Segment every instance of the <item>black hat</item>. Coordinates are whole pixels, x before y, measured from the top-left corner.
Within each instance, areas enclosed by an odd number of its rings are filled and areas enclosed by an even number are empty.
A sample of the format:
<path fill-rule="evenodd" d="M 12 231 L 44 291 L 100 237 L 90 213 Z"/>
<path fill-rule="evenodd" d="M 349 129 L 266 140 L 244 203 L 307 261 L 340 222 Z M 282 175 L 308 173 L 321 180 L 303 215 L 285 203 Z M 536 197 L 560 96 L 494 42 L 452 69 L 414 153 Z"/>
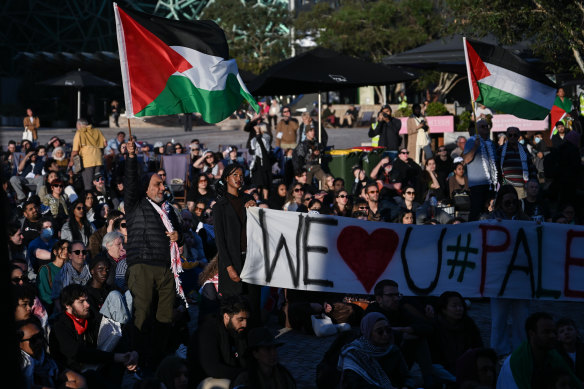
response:
<path fill-rule="evenodd" d="M 270 330 L 266 327 L 257 327 L 250 330 L 248 334 L 248 349 L 253 349 L 259 347 L 280 346 L 284 344 L 275 340 L 274 336 Z"/>
<path fill-rule="evenodd" d="M 93 177 L 93 180 L 96 180 L 105 176 L 104 175 L 102 172 L 96 172 Z"/>

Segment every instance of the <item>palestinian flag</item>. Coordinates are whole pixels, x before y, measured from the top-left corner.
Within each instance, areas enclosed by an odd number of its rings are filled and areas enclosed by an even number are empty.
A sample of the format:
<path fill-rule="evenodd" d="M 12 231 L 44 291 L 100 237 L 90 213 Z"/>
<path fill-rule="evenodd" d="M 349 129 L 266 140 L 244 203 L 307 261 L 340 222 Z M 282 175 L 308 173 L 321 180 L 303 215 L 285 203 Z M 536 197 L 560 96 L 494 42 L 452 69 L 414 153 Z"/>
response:
<path fill-rule="evenodd" d="M 176 21 L 132 11 L 121 10 L 114 2 L 114 8 L 124 90 L 126 111 L 129 117 L 136 117 L 198 112 L 207 123 L 216 123 L 230 116 L 245 99 L 257 112 L 259 108 L 240 77 L 235 59 L 228 60 L 228 46 L 223 30 L 212 21 Z"/>
<path fill-rule="evenodd" d="M 549 113 L 554 103 L 556 92 L 555 85 L 543 74 L 538 71 L 534 67 L 503 48 L 463 38 L 464 50 L 472 100 L 485 105 L 489 108 L 529 120 L 544 120 Z"/>
<path fill-rule="evenodd" d="M 554 105 L 551 110 L 550 114 L 550 118 L 551 126 L 552 130 L 550 134 L 550 137 L 554 135 L 557 131 L 556 126 L 557 121 L 563 121 L 567 114 L 571 113 L 572 107 L 572 101 L 565 96 L 563 102 L 559 96 L 557 96 L 554 101 Z"/>

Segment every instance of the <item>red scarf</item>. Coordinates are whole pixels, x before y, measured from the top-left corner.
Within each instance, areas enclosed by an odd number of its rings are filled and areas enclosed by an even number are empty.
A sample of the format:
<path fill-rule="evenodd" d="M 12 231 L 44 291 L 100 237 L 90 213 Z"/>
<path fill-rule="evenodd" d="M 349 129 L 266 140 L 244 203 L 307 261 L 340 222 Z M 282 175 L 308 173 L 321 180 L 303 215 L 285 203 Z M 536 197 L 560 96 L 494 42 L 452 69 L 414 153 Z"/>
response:
<path fill-rule="evenodd" d="M 87 319 L 82 319 L 72 315 L 67 312 L 65 312 L 68 317 L 72 319 L 72 320 L 74 324 L 76 332 L 77 330 L 78 335 L 82 335 L 87 329 L 88 325 L 88 323 Z"/>

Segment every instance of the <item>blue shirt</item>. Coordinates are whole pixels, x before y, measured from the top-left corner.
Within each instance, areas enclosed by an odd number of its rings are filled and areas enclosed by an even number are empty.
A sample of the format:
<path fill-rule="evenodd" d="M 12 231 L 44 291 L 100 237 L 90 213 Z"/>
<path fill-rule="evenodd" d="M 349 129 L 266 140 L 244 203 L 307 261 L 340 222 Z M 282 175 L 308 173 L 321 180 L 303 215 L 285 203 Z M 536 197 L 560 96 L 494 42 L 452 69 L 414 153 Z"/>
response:
<path fill-rule="evenodd" d="M 481 147 L 478 147 L 475 153 L 474 158 L 471 162 L 467 164 L 467 169 L 468 183 L 469 187 L 481 185 L 488 185 L 491 183 L 485 171 L 482 158 Z M 470 152 L 474 146 L 476 137 L 475 135 L 467 140 L 464 150 L 464 154 Z M 491 148 L 493 157 L 496 158 L 496 152 L 492 142 L 488 139 L 485 146 Z M 491 161 L 495 164 L 495 170 L 496 168 L 496 160 Z M 487 161 L 486 167 L 489 168 L 489 161 Z"/>
<path fill-rule="evenodd" d="M 36 272 L 39 263 L 39 261 L 35 254 L 37 248 L 43 249 L 51 252 L 53 247 L 58 240 L 53 237 L 47 242 L 43 241 L 40 236 L 30 242 L 28 248 L 27 252 L 29 261 L 32 265 Z"/>

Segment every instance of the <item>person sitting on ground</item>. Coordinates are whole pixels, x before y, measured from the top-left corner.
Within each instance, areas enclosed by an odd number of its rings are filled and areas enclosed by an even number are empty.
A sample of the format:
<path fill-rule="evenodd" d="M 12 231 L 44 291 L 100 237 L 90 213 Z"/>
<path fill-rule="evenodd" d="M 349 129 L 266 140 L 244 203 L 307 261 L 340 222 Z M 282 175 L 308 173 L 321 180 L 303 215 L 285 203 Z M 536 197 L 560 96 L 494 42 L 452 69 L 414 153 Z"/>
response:
<path fill-rule="evenodd" d="M 65 240 L 59 240 L 54 246 L 51 253 L 51 258 L 53 260 L 49 263 L 40 267 L 37 279 L 37 287 L 39 291 L 39 297 L 50 315 L 53 311 L 54 306 L 53 301 L 53 281 L 61 277 L 60 273 L 65 263 L 68 259 L 69 250 L 68 250 L 70 243 Z"/>
<path fill-rule="evenodd" d="M 347 127 L 352 128 L 356 120 L 358 115 L 358 111 L 355 106 L 350 106 L 344 114 L 342 119 L 341 126 L 342 128 Z"/>
<path fill-rule="evenodd" d="M 463 355 L 459 357 L 456 363 L 456 384 L 462 389 L 495 389 L 497 378 L 497 356 L 495 350 L 488 348 L 468 349 Z"/>
<path fill-rule="evenodd" d="M 450 291 L 446 291 L 440 295 L 434 317 L 434 331 L 429 341 L 433 364 L 439 364 L 452 374 L 452 378 L 454 381 L 456 370 L 456 361 L 467 349 L 484 347 L 482 341 L 477 324 L 469 317 L 466 311 L 466 305 L 463 298 L 458 292 Z"/>
<path fill-rule="evenodd" d="M 46 388 L 51 387 L 55 388 L 59 387 L 74 388 L 87 388 L 87 383 L 84 377 L 80 374 L 68 369 L 64 369 L 60 368 L 54 359 L 47 353 L 45 336 L 43 330 L 37 323 L 26 320 L 16 322 L 16 337 L 20 347 L 20 359 L 19 363 L 23 381 L 23 388 Z"/>
<path fill-rule="evenodd" d="M 216 200 L 216 195 L 210 184 L 210 181 L 207 175 L 202 173 L 196 176 L 187 193 L 186 202 L 187 200 L 187 207 L 189 211 L 194 212 L 195 204 L 198 202 L 204 202 L 207 207 L 212 201 Z"/>
<path fill-rule="evenodd" d="M 349 201 L 350 199 L 347 191 L 343 189 L 338 192 L 335 197 L 335 201 L 333 207 L 333 214 L 340 216 L 351 217 L 352 210 L 352 206 Z"/>
<path fill-rule="evenodd" d="M 271 193 L 268 198 L 268 205 L 270 209 L 282 210 L 284 205 L 286 201 L 286 186 L 283 182 L 273 186 Z"/>
<path fill-rule="evenodd" d="M 166 389 L 189 389 L 189 374 L 186 360 L 176 355 L 169 355 L 162 360 L 156 371 L 156 376 L 164 385 Z"/>
<path fill-rule="evenodd" d="M 69 209 L 69 217 L 61 229 L 61 238 L 70 241 L 82 241 L 85 246 L 89 244 L 89 238 L 96 230 L 94 226 L 87 220 L 85 207 L 83 201 L 80 199 L 76 199 L 71 205 Z"/>
<path fill-rule="evenodd" d="M 433 328 L 432 324 L 424 316 L 421 310 L 412 299 L 404 299 L 399 292 L 398 284 L 392 280 L 385 279 L 378 282 L 374 288 L 375 302 L 371 304 L 367 307 L 366 314 L 372 312 L 378 312 L 384 314 L 392 327 L 393 332 L 396 339 L 396 343 L 402 351 L 410 368 L 415 361 L 419 365 L 423 378 L 425 387 L 433 385 L 431 356 L 427 338 L 432 334 Z"/>
<path fill-rule="evenodd" d="M 91 276 L 86 259 L 88 251 L 82 241 L 74 241 L 69 244 L 69 261 L 66 261 L 62 269 L 61 270 L 59 278 L 53 281 L 52 296 L 53 300 L 58 299 L 63 288 L 71 284 L 86 285 Z M 64 307 L 57 307 L 61 309 Z"/>
<path fill-rule="evenodd" d="M 54 245 L 57 241 L 54 231 L 51 218 L 43 217 L 41 226 L 40 235 L 29 243 L 27 251 L 27 262 L 32 265 L 35 275 L 38 274 L 39 267 L 51 261 L 51 252 Z"/>
<path fill-rule="evenodd" d="M 578 335 L 577 327 L 574 321 L 569 318 L 562 318 L 556 322 L 556 325 L 559 345 L 558 350 L 568 363 L 577 377 L 584 383 L 584 344 Z"/>
<path fill-rule="evenodd" d="M 62 289 L 61 295 L 61 304 L 65 311 L 57 316 L 53 324 L 49 342 L 51 352 L 58 364 L 77 372 L 82 372 L 87 381 L 90 388 L 110 388 L 120 385 L 122 375 L 124 370 L 135 371 L 137 367 L 138 355 L 135 351 L 119 352 L 109 352 L 100 350 L 97 346 L 99 324 L 92 315 L 88 301 L 87 290 L 83 285 L 72 284 Z M 97 370 L 88 368 L 95 364 L 99 366 Z"/>
<path fill-rule="evenodd" d="M 102 241 L 102 245 L 103 251 L 91 261 L 93 262 L 100 258 L 105 258 L 108 263 L 109 271 L 108 278 L 106 282 L 109 287 L 120 291 L 124 294 L 127 289 L 125 278 L 127 267 L 126 260 L 126 251 L 124 247 L 124 236 L 118 231 L 107 232 Z"/>
<path fill-rule="evenodd" d="M 405 361 L 398 347 L 393 344 L 392 329 L 387 319 L 382 313 L 373 312 L 365 315 L 361 321 L 361 337 L 350 343 L 342 349 L 339 359 L 338 367 L 342 372 L 340 387 L 344 389 L 355 388 L 416 388 L 415 382 L 410 375 Z"/>
<path fill-rule="evenodd" d="M 246 351 L 247 367 L 231 384 L 231 388 L 252 389 L 268 389 L 272 388 L 285 389 L 296 389 L 296 384 L 294 378 L 286 368 L 279 363 L 277 347 L 281 346 L 283 343 L 277 342 L 268 328 L 264 327 L 258 327 L 250 330 L 248 334 L 248 347 Z"/>
<path fill-rule="evenodd" d="M 67 204 L 68 198 L 66 194 L 64 194 L 64 183 L 60 179 L 56 178 L 51 182 L 47 184 L 48 188 L 47 193 L 43 199 L 43 206 L 47 206 L 55 224 L 55 229 L 59 230 L 61 225 L 64 223 L 68 216 L 68 206 Z"/>
<path fill-rule="evenodd" d="M 246 300 L 239 296 L 231 296 L 222 298 L 220 312 L 216 320 L 209 320 L 203 323 L 192 336 L 188 346 L 187 358 L 191 374 L 190 381 L 195 385 L 207 377 L 222 378 L 233 380 L 244 371 L 246 364 L 244 357 L 247 346 L 247 330 L 250 308 Z"/>
<path fill-rule="evenodd" d="M 23 244 L 24 238 L 21 228 L 20 223 L 16 222 L 11 222 L 6 229 L 8 237 L 8 259 L 11 261 L 15 259 L 26 261 L 26 251 L 27 247 Z"/>
<path fill-rule="evenodd" d="M 111 210 L 108 214 L 105 224 L 91 235 L 89 241 L 89 249 L 92 257 L 95 257 L 102 252 L 103 248 L 102 245 L 103 237 L 108 233 L 114 231 L 114 224 L 116 220 L 124 217 L 124 215 L 121 211 L 115 210 Z"/>
<path fill-rule="evenodd" d="M 561 369 L 569 372 L 571 388 L 582 388 L 582 383 L 570 369 L 569 365 L 556 349 L 556 326 L 551 315 L 544 312 L 536 312 L 529 316 L 525 323 L 525 330 L 528 338 L 504 360 L 497 381 L 497 388 L 543 388 L 548 374 L 555 369 Z"/>
<path fill-rule="evenodd" d="M 399 217 L 398 222 L 402 224 L 416 224 L 415 222 L 416 220 L 414 211 L 410 210 L 402 210 L 400 213 Z"/>
<path fill-rule="evenodd" d="M 283 207 L 283 210 L 288 211 L 304 212 L 308 212 L 308 207 L 303 203 L 304 194 L 304 190 L 301 184 L 298 183 L 291 186 L 288 192 L 286 202 Z"/>

